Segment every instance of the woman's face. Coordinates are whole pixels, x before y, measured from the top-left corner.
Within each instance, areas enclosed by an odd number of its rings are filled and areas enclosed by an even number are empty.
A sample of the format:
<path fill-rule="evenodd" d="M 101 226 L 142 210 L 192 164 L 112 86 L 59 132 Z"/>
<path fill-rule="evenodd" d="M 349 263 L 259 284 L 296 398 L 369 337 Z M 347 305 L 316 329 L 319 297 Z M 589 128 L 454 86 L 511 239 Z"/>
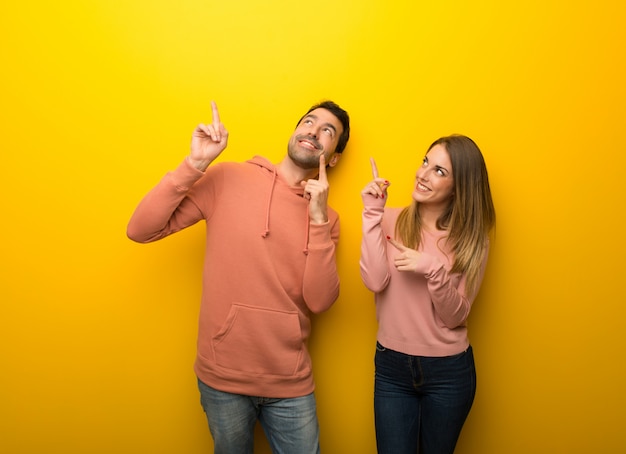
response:
<path fill-rule="evenodd" d="M 430 149 L 424 158 L 422 166 L 416 171 L 416 183 L 413 194 L 413 199 L 422 204 L 439 205 L 443 208 L 447 206 L 453 193 L 454 187 L 453 171 L 449 155 L 444 145 L 438 144 Z"/>

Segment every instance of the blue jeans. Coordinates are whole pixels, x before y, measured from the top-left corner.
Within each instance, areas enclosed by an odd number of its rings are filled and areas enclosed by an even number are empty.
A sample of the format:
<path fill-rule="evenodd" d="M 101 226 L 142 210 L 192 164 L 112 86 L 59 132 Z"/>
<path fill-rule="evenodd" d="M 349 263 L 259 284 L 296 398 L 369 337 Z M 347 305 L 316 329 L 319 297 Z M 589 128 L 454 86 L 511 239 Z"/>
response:
<path fill-rule="evenodd" d="M 272 398 L 248 396 L 223 392 L 210 387 L 198 380 L 202 406 L 207 416 L 210 431 L 213 437 L 215 454 L 252 454 L 254 446 L 254 427 L 258 419 L 265 433 L 273 453 L 278 454 L 319 454 L 319 426 L 316 411 L 316 401 L 313 393 L 306 396 L 295 398 Z"/>
<path fill-rule="evenodd" d="M 374 396 L 376 439 L 379 454 L 444 454 L 453 453 L 463 425 L 469 413 L 474 399 L 476 387 L 475 365 L 471 346 L 465 351 L 456 355 L 444 357 L 432 357 L 412 356 L 387 349 L 377 342 L 375 357 L 375 389 Z"/>

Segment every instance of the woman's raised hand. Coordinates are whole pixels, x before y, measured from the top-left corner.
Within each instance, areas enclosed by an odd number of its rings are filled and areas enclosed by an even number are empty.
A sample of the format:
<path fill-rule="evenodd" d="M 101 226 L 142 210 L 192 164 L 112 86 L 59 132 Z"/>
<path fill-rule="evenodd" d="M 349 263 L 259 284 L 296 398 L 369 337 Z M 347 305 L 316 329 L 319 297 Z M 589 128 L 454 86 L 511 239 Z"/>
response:
<path fill-rule="evenodd" d="M 362 196 L 370 195 L 377 198 L 385 199 L 388 187 L 390 186 L 390 182 L 385 179 L 379 177 L 377 166 L 375 162 L 374 158 L 370 158 L 370 161 L 372 170 L 373 180 L 370 181 L 361 192 Z"/>

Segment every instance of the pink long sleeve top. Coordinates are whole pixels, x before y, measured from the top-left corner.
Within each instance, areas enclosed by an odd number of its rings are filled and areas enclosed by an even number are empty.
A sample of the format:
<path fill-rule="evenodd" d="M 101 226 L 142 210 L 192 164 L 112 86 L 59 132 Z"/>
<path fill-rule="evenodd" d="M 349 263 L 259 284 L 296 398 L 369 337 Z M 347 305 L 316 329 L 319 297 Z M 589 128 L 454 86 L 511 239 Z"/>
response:
<path fill-rule="evenodd" d="M 469 344 L 466 322 L 476 294 L 468 295 L 465 288 L 466 276 L 450 272 L 453 262 L 453 255 L 446 245 L 445 231 L 430 232 L 423 229 L 419 250 L 421 254 L 417 268 L 413 271 L 397 271 L 393 260 L 401 252 L 387 242 L 387 236 L 394 237 L 395 225 L 401 208 L 384 208 L 381 200 L 366 196 L 362 217 L 363 225 L 360 266 L 362 280 L 368 289 L 375 293 L 376 313 L 379 326 L 376 338 L 384 347 L 410 355 L 417 356 L 439 357 L 457 354 L 468 348 Z M 479 285 L 484 273 L 487 258 L 485 253 L 479 278 Z"/>

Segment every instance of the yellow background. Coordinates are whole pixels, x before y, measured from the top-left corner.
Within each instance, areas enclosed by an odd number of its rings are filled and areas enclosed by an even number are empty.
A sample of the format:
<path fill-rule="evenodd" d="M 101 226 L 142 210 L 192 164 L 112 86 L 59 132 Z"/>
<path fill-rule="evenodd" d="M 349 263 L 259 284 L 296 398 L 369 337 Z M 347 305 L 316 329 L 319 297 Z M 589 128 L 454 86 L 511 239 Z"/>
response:
<path fill-rule="evenodd" d="M 314 102 L 330 97 L 349 111 L 353 125 L 351 142 L 331 177 L 331 203 L 343 216 L 338 260 L 342 282 L 341 298 L 330 311 L 316 318 L 312 340 L 323 453 L 375 453 L 372 410 L 373 356 L 376 327 L 372 297 L 359 279 L 360 190 L 370 177 L 368 157 L 376 157 L 381 175 L 391 181 L 389 204 L 408 204 L 415 169 L 427 146 L 439 136 L 457 132 L 474 137 L 486 156 L 498 215 L 498 227 L 485 281 L 469 322 L 478 368 L 478 389 L 475 404 L 461 436 L 457 452 L 478 454 L 623 452 L 626 448 L 623 429 L 626 408 L 624 255 L 626 251 L 621 213 L 625 204 L 626 121 L 625 4 L 616 0 L 580 1 L 332 1 L 68 0 L 60 2 L 4 2 L 0 19 L 0 144 L 1 150 L 0 301 L 0 451 L 4 453 L 207 453 L 213 446 L 200 405 L 193 370 L 203 239 L 202 224 L 152 245 L 136 245 L 125 237 L 125 226 L 139 199 L 187 154 L 191 132 L 197 123 L 210 121 L 210 99 L 216 99 L 231 139 L 223 159 L 240 161 L 258 153 L 278 162 L 299 116 Z M 259 453 L 269 453 L 265 440 L 258 436 Z"/>

